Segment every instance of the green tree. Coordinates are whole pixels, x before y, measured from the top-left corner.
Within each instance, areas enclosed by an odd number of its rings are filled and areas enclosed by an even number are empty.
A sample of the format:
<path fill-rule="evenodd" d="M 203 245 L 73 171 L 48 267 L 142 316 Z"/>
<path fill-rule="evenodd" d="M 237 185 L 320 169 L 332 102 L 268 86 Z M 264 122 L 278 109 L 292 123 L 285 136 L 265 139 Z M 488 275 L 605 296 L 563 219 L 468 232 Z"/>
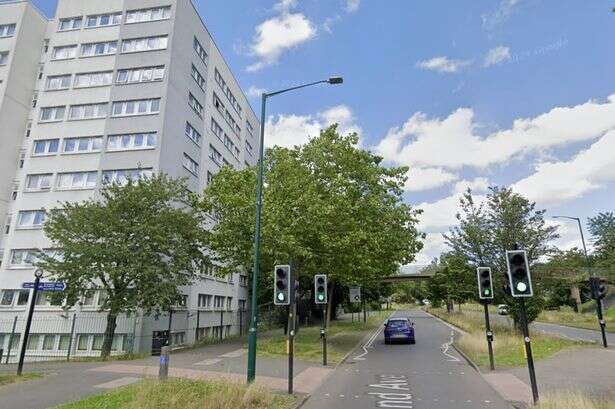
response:
<path fill-rule="evenodd" d="M 467 262 L 466 258 L 458 253 L 452 252 L 448 252 L 441 255 L 440 260 L 428 267 L 426 273 L 431 269 L 434 273 L 433 277 L 426 283 L 430 293 L 428 297 L 434 306 L 439 306 L 443 300 L 446 304 L 448 313 L 453 311 L 453 303 L 456 302 L 460 305 L 473 296 L 476 292 L 476 284 L 475 273 L 472 268 Z"/>
<path fill-rule="evenodd" d="M 306 144 L 290 149 L 277 147 L 266 150 L 262 223 L 261 291 L 270 291 L 270 272 L 275 263 L 293 262 L 294 268 L 301 275 L 311 275 L 321 272 L 329 274 L 331 307 L 336 305 L 334 285 L 358 285 L 375 288 L 380 278 L 396 272 L 399 265 L 409 263 L 421 248 L 420 235 L 416 229 L 418 211 L 403 202 L 402 196 L 407 168 L 386 168 L 381 165 L 382 158 L 358 147 L 358 138 L 356 134 L 341 136 L 334 125 Z M 210 245 L 217 257 L 228 262 L 228 269 L 236 269 L 251 265 L 254 225 L 256 169 L 237 170 L 226 168 L 217 174 L 204 193 L 201 207 L 218 221 L 211 230 Z"/>
<path fill-rule="evenodd" d="M 206 241 L 203 215 L 191 206 L 195 201 L 182 181 L 173 180 L 164 175 L 157 175 L 137 182 L 129 182 L 124 186 L 114 184 L 103 187 L 100 192 L 101 200 L 92 199 L 76 203 L 64 202 L 59 208 L 51 210 L 43 230 L 61 256 L 42 255 L 39 265 L 56 280 L 67 283 L 67 289 L 62 295 L 69 307 L 75 305 L 82 296 L 93 289 L 103 290 L 106 295 L 100 309 L 108 312 L 101 357 L 109 357 L 118 315 L 122 313 L 130 313 L 140 309 L 147 312 L 166 310 L 180 301 L 180 287 L 191 284 L 197 276 L 196 271 L 207 263 L 208 259 L 203 252 Z"/>
<path fill-rule="evenodd" d="M 555 249 L 546 262 L 537 264 L 535 268 L 537 278 L 545 289 L 545 295 L 548 308 L 556 308 L 563 305 L 573 306 L 580 313 L 580 306 L 582 302 L 582 290 L 584 287 L 582 284 L 589 276 L 587 269 L 587 261 L 583 252 L 577 248 L 574 248 L 566 251 Z"/>
<path fill-rule="evenodd" d="M 507 188 L 494 186 L 490 188 L 485 201 L 481 204 L 476 204 L 471 191 L 465 192 L 460 199 L 461 210 L 457 217 L 459 225 L 452 228 L 445 238 L 448 245 L 457 253 L 464 256 L 473 268 L 481 265 L 493 267 L 495 289 L 499 299 L 505 299 L 511 308 L 511 314 L 516 324 L 520 322 L 517 304 L 511 297 L 504 295 L 501 287 L 507 280 L 507 271 L 505 251 L 518 248 L 526 250 L 531 267 L 538 259 L 551 253 L 552 249 L 549 243 L 558 237 L 556 227 L 547 225 L 544 219 L 545 210 L 538 210 L 535 203 Z M 540 292 L 540 285 L 535 285 L 535 296 L 525 302 L 528 308 L 528 320 L 533 321 L 541 311 L 544 301 Z"/>
<path fill-rule="evenodd" d="M 588 218 L 588 228 L 592 237 L 594 245 L 594 251 L 593 256 L 596 267 L 600 270 L 601 274 L 608 275 L 612 280 L 615 275 L 615 214 L 612 212 L 599 213 L 597 216 Z"/>

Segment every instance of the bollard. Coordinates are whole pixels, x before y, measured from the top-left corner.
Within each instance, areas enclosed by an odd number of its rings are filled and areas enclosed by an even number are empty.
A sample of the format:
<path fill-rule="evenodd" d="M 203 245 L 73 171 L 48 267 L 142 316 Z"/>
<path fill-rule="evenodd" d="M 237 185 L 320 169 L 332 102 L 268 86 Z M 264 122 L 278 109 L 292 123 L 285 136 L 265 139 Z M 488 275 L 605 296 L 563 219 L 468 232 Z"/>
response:
<path fill-rule="evenodd" d="M 170 358 L 171 346 L 162 346 L 160 355 L 159 380 L 164 381 L 168 378 L 169 358 Z"/>

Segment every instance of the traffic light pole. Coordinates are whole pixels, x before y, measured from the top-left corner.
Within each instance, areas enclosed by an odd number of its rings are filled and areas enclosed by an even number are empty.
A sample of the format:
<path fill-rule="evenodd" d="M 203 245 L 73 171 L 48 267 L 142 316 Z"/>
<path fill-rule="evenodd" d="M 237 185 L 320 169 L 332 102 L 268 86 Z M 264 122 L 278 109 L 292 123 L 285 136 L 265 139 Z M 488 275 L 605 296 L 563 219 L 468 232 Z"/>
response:
<path fill-rule="evenodd" d="M 492 371 L 495 370 L 494 361 L 493 348 L 492 344 L 493 340 L 493 333 L 490 326 L 490 320 L 488 307 L 489 303 L 487 299 L 483 301 L 484 309 L 485 320 L 486 332 L 486 336 L 488 345 L 488 349 L 490 364 L 490 368 Z"/>
<path fill-rule="evenodd" d="M 288 322 L 288 336 L 287 340 L 288 344 L 288 394 L 293 394 L 293 383 L 294 361 L 294 347 L 295 325 L 296 304 L 295 295 L 295 285 L 294 280 L 291 280 L 290 303 L 289 307 Z"/>
<path fill-rule="evenodd" d="M 608 346 L 605 327 L 606 323 L 603 317 L 602 304 L 602 300 L 600 299 L 596 299 L 597 313 L 598 318 L 601 330 L 602 341 L 603 343 L 604 348 L 607 348 Z"/>
<path fill-rule="evenodd" d="M 327 308 L 327 304 L 324 304 L 323 307 L 322 330 L 321 328 L 322 349 L 323 355 L 323 366 L 327 366 L 327 346 L 326 331 L 327 327 L 326 326 Z"/>
<path fill-rule="evenodd" d="M 530 380 L 534 404 L 537 404 L 539 399 L 535 370 L 529 334 L 527 315 L 525 300 L 523 297 L 519 297 L 519 303 L 522 323 L 522 328 L 524 339 L 525 349 L 528 366 Z"/>

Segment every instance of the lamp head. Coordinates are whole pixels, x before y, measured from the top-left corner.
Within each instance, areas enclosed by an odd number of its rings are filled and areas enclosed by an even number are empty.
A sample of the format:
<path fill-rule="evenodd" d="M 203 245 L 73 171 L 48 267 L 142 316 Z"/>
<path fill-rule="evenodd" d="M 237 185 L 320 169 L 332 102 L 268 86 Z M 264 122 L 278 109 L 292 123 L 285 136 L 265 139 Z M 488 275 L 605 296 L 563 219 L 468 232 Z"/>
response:
<path fill-rule="evenodd" d="M 343 82 L 343 77 L 337 76 L 339 77 L 330 77 L 327 82 L 332 85 L 342 84 Z"/>
<path fill-rule="evenodd" d="M 37 268 L 34 273 L 35 277 L 40 279 L 43 275 L 43 270 L 39 268 Z"/>

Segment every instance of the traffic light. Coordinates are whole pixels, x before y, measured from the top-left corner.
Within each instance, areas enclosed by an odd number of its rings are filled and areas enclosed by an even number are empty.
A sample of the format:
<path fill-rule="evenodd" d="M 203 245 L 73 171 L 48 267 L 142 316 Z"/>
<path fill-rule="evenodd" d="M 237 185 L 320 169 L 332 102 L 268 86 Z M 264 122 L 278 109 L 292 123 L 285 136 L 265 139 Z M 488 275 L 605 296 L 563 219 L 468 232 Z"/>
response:
<path fill-rule="evenodd" d="M 290 292 L 291 274 L 291 270 L 289 265 L 276 265 L 274 268 L 274 305 L 290 305 Z"/>
<path fill-rule="evenodd" d="M 596 300 L 600 300 L 606 297 L 608 290 L 607 281 L 598 277 L 590 277 L 589 280 L 590 289 L 591 289 L 592 298 Z"/>
<path fill-rule="evenodd" d="M 478 285 L 479 295 L 479 299 L 493 299 L 494 297 L 492 278 L 491 269 L 488 267 L 478 267 L 477 270 Z"/>
<path fill-rule="evenodd" d="M 327 304 L 327 275 L 323 274 L 317 274 L 314 278 L 314 284 L 315 304 Z"/>
<path fill-rule="evenodd" d="M 533 292 L 529 266 L 526 252 L 523 250 L 506 251 L 506 258 L 508 270 L 508 274 L 510 283 L 510 289 L 512 297 L 529 297 L 533 296 Z"/>

